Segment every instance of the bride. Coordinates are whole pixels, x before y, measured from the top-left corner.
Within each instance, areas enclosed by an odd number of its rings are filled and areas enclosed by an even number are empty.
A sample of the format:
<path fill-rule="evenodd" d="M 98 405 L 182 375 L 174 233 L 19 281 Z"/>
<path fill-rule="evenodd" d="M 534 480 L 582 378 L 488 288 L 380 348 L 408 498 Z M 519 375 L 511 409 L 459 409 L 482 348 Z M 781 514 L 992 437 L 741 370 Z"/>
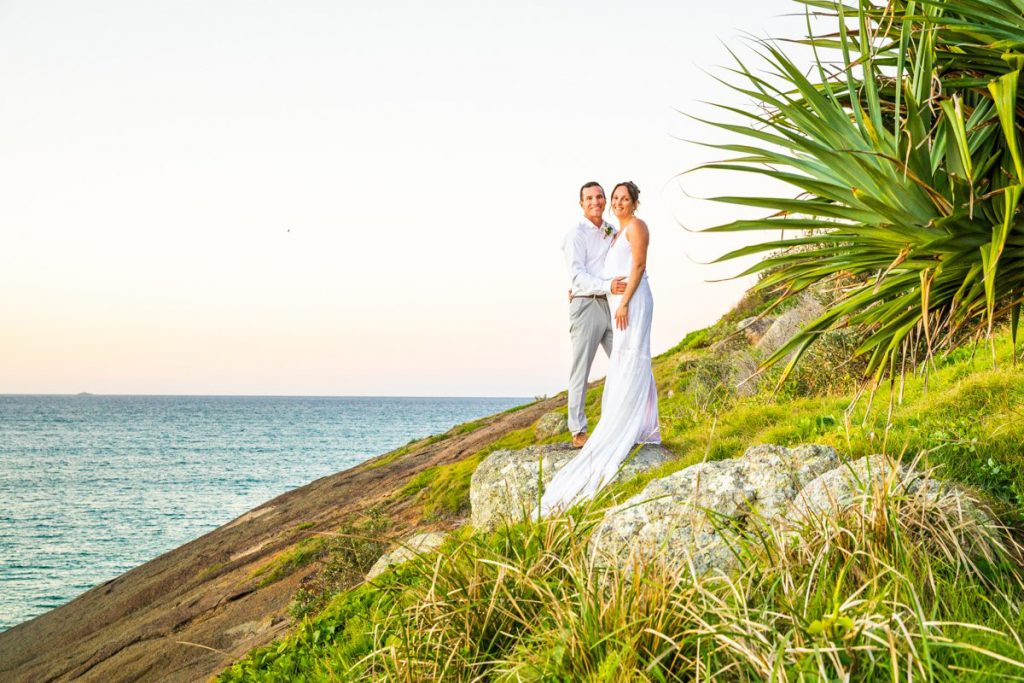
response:
<path fill-rule="evenodd" d="M 540 517 L 565 510 L 576 502 L 591 498 L 611 480 L 636 443 L 660 443 L 656 388 L 651 367 L 650 341 L 653 301 L 646 273 L 649 232 L 646 223 L 634 215 L 638 206 L 639 188 L 628 180 L 616 185 L 611 195 L 611 208 L 621 226 L 606 256 L 603 278 L 609 279 L 619 276 L 627 276 L 627 287 L 622 295 L 608 295 L 609 307 L 613 312 L 613 343 L 603 394 L 600 420 L 580 452 L 555 475 L 544 491 L 539 510 Z"/>

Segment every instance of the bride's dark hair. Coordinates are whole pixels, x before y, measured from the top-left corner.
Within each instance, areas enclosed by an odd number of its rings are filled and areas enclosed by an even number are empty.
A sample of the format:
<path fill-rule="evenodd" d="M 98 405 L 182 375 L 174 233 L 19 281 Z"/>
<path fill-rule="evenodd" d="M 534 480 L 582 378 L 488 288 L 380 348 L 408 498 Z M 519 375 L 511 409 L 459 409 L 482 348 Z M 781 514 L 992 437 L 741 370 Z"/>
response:
<path fill-rule="evenodd" d="M 637 185 L 631 181 L 619 182 L 613 189 L 612 196 L 619 187 L 625 187 L 631 199 L 635 206 L 639 206 L 639 197 L 640 191 Z"/>

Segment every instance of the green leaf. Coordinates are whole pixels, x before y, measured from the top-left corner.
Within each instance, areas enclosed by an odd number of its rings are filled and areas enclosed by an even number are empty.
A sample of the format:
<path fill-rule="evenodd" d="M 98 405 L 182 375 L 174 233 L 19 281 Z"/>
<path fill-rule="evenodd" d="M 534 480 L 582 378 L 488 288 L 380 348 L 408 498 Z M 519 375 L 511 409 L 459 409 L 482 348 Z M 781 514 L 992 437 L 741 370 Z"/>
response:
<path fill-rule="evenodd" d="M 1024 169 L 1022 165 L 1021 156 L 1016 134 L 1016 115 L 1015 111 L 1018 85 L 1018 78 L 1020 70 L 1012 71 L 989 83 L 988 88 L 993 98 L 1004 136 L 1012 158 L 1018 184 L 1024 183 Z"/>
<path fill-rule="evenodd" d="M 947 152 L 947 164 L 950 164 L 951 171 L 968 180 L 973 176 L 970 150 L 968 144 L 966 127 L 963 117 L 961 98 L 955 97 L 941 101 L 940 105 L 945 115 L 945 121 L 953 134 L 947 138 L 947 144 L 954 153 Z"/>

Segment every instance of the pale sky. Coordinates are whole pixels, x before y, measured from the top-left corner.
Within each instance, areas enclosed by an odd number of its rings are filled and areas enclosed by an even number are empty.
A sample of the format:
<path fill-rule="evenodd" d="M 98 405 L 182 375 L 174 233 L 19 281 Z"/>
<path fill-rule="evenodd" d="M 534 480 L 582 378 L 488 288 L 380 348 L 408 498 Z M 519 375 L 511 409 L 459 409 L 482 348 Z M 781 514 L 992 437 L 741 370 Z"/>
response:
<path fill-rule="evenodd" d="M 99 393 L 532 396 L 562 391 L 568 376 L 567 278 L 560 249 L 562 235 L 579 217 L 578 188 L 585 181 L 636 181 L 652 236 L 648 267 L 655 303 L 652 352 L 659 353 L 727 311 L 751 281 L 708 282 L 738 273 L 741 265 L 701 266 L 739 241 L 685 231 L 754 214 L 700 197 L 755 191 L 751 178 L 710 172 L 673 178 L 703 160 L 725 156 L 676 139 L 720 140 L 723 135 L 678 113 L 710 114 L 700 100 L 743 103 L 711 77 L 731 60 L 723 43 L 749 56 L 743 34 L 801 37 L 805 27 L 798 5 L 787 0 L 548 2 L 148 1 L 68 2 L 0 0 L 0 393 Z"/>

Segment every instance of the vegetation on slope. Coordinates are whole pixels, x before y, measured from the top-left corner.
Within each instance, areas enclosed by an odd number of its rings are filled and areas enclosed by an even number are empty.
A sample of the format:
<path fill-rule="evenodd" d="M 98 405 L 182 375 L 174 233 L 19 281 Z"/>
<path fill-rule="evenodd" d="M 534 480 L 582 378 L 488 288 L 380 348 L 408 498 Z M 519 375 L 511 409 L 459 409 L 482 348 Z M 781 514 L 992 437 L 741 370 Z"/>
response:
<path fill-rule="evenodd" d="M 750 270 L 768 273 L 759 286 L 791 296 L 813 285 L 830 282 L 843 293 L 838 302 L 776 352 L 771 363 L 789 357 L 793 363 L 826 330 L 849 326 L 866 333 L 858 346 L 875 378 L 990 332 L 998 319 L 1011 317 L 1014 337 L 1024 294 L 1024 168 L 1020 146 L 1024 132 L 1024 91 L 1017 86 L 1024 63 L 1024 14 L 1020 0 L 892 0 L 878 5 L 865 1 L 851 7 L 828 0 L 795 0 L 816 14 L 835 17 L 819 36 L 804 41 L 814 48 L 816 70 L 809 78 L 776 42 L 762 41 L 756 66 L 737 62 L 735 89 L 758 105 L 749 111 L 724 106 L 753 125 L 716 122 L 739 139 L 717 147 L 741 156 L 702 167 L 766 175 L 800 191 L 800 196 L 718 197 L 718 201 L 770 209 L 775 213 L 760 220 L 741 220 L 712 229 L 720 231 L 770 231 L 787 235 L 735 251 L 723 258 L 773 252 Z"/>
<path fill-rule="evenodd" d="M 878 452 L 922 457 L 920 465 L 974 486 L 998 501 L 1005 521 L 1017 529 L 1024 509 L 1024 420 L 1024 369 L 994 369 L 988 354 L 974 355 L 968 347 L 935 361 L 929 376 L 910 376 L 901 389 L 899 384 L 879 388 L 868 411 L 868 399 L 852 379 L 842 388 L 810 395 L 794 395 L 791 377 L 777 393 L 769 381 L 756 394 L 740 397 L 725 379 L 700 371 L 702 364 L 718 364 L 736 313 L 655 360 L 665 442 L 679 457 L 658 470 L 608 488 L 600 499 L 564 518 L 484 534 L 463 526 L 435 554 L 389 571 L 372 582 L 338 592 L 320 614 L 305 609 L 294 636 L 256 651 L 221 674 L 221 681 L 452 680 L 707 680 L 728 669 L 736 680 L 882 679 L 909 674 L 916 678 L 984 680 L 993 675 L 1024 676 L 1024 650 L 1016 635 L 1024 631 L 1024 590 L 1014 532 L 996 530 L 1000 549 L 988 558 L 967 552 L 973 543 L 948 532 L 921 501 L 893 489 L 881 492 L 871 508 L 828 525 L 802 530 L 797 543 L 778 535 L 737 540 L 747 571 L 733 577 L 673 575 L 656 566 L 640 568 L 639 579 L 602 584 L 586 551 L 587 535 L 605 507 L 638 491 L 649 480 L 705 459 L 733 458 L 754 443 L 828 443 L 851 458 Z M 458 498 L 437 514 L 463 515 L 468 503 L 468 481 L 475 463 L 497 447 L 522 447 L 535 441 L 531 430 L 520 430 L 467 459 L 426 477 L 405 494 L 427 502 Z M 830 377 L 846 359 L 838 355 L 801 370 Z M 997 359 L 1006 368 L 1012 349 L 1006 333 L 996 343 Z M 759 312 L 768 302 L 755 294 L 738 307 L 742 314 Z M 597 418 L 599 389 L 594 389 L 590 405 Z M 805 376 L 806 386 L 824 385 Z"/>
<path fill-rule="evenodd" d="M 574 517 L 504 529 L 492 534 L 462 534 L 448 542 L 439 555 L 400 568 L 339 598 L 316 620 L 306 622 L 290 641 L 258 651 L 223 675 L 221 680 L 557 680 L 561 681 L 712 680 L 729 672 L 731 680 L 832 680 L 851 674 L 858 680 L 884 680 L 903 675 L 934 680 L 1020 674 L 1021 647 L 1012 634 L 1024 626 L 1019 610 L 1020 576 L 1010 568 L 979 564 L 962 550 L 965 538 L 906 523 L 929 518 L 927 504 L 889 487 L 879 492 L 872 506 L 835 523 L 801 529 L 798 543 L 783 535 L 741 540 L 736 550 L 744 555 L 746 570 L 734 577 L 677 574 L 657 565 L 635 566 L 633 576 L 603 576 L 593 568 L 585 543 L 597 510 L 583 508 Z"/>

